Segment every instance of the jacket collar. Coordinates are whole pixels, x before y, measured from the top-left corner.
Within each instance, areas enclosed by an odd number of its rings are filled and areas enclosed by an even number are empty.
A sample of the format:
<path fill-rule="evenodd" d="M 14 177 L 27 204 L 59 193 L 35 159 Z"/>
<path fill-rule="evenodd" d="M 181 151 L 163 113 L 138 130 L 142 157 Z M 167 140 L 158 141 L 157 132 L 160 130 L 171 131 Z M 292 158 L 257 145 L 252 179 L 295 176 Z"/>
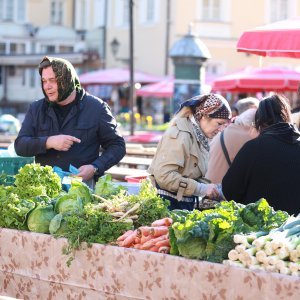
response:
<path fill-rule="evenodd" d="M 175 119 L 175 123 L 179 130 L 189 132 L 193 131 L 193 128 L 191 122 L 188 117 L 180 117 Z"/>

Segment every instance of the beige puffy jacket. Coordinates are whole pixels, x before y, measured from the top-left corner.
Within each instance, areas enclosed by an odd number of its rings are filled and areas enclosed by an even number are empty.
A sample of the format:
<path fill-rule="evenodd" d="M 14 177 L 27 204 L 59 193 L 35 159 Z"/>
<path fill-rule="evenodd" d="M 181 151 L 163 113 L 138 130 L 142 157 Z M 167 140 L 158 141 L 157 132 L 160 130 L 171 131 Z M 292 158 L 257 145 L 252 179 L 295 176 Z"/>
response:
<path fill-rule="evenodd" d="M 173 193 L 177 193 L 177 199 L 181 200 L 182 196 L 193 196 L 197 185 L 196 179 L 204 176 L 207 170 L 208 156 L 208 152 L 197 140 L 194 132 L 192 123 L 188 117 L 177 117 L 172 125 L 167 130 L 159 142 L 156 153 L 150 166 L 148 172 L 153 175 L 160 188 Z"/>

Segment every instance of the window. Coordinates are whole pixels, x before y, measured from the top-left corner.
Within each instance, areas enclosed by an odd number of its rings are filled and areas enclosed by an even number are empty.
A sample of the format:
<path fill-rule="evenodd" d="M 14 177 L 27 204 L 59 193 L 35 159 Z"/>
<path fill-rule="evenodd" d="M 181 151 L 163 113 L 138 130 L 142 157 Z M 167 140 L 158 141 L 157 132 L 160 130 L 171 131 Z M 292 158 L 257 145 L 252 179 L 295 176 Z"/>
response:
<path fill-rule="evenodd" d="M 224 62 L 218 61 L 211 61 L 206 64 L 206 72 L 207 78 L 213 78 L 222 74 L 224 74 L 225 69 Z"/>
<path fill-rule="evenodd" d="M 117 26 L 124 27 L 129 25 L 129 1 L 127 0 L 117 0 L 116 5 L 117 10 L 116 11 L 116 22 Z"/>
<path fill-rule="evenodd" d="M 0 54 L 6 54 L 6 44 L 2 42 L 0 42 Z"/>
<path fill-rule="evenodd" d="M 36 69 L 30 68 L 29 71 L 29 86 L 33 88 L 35 87 L 36 77 Z"/>
<path fill-rule="evenodd" d="M 122 14 L 122 21 L 123 25 L 128 25 L 129 23 L 129 1 L 127 0 L 123 0 L 122 7 L 123 9 Z"/>
<path fill-rule="evenodd" d="M 155 1 L 153 0 L 147 0 L 146 9 L 146 21 L 151 22 L 153 22 L 155 14 Z"/>
<path fill-rule="evenodd" d="M 41 47 L 42 53 L 55 53 L 55 46 L 51 45 L 44 45 Z"/>
<path fill-rule="evenodd" d="M 91 27 L 97 28 L 95 27 L 100 27 L 105 25 L 105 19 L 107 7 L 105 6 L 109 4 L 107 3 L 106 5 L 105 2 L 107 0 L 95 0 L 94 5 L 94 15 L 93 26 Z"/>
<path fill-rule="evenodd" d="M 51 22 L 52 24 L 61 25 L 63 24 L 63 1 L 56 0 L 52 0 L 51 3 Z"/>
<path fill-rule="evenodd" d="M 62 53 L 72 53 L 74 51 L 74 47 L 72 46 L 59 46 L 59 52 Z"/>
<path fill-rule="evenodd" d="M 14 66 L 9 66 L 8 69 L 8 76 L 12 76 L 10 77 L 16 76 L 16 67 Z"/>
<path fill-rule="evenodd" d="M 17 7 L 16 8 L 17 20 L 20 20 L 25 21 L 25 1 L 23 0 L 17 0 L 17 4 L 16 2 Z"/>
<path fill-rule="evenodd" d="M 17 44 L 18 43 L 10 43 L 9 48 L 9 53 L 12 54 L 24 54 L 25 52 L 25 44 L 21 43 Z"/>
<path fill-rule="evenodd" d="M 212 21 L 220 20 L 221 16 L 221 0 L 202 0 L 202 18 L 203 20 Z"/>
<path fill-rule="evenodd" d="M 17 44 L 15 43 L 11 43 L 10 46 L 10 52 L 9 50 L 10 54 L 17 54 Z"/>
<path fill-rule="evenodd" d="M 0 84 L 1 86 L 3 81 L 2 77 L 3 75 L 2 76 L 3 72 L 2 69 L 3 71 L 3 69 L 0 65 Z"/>
<path fill-rule="evenodd" d="M 274 0 L 270 1 L 270 21 L 273 22 L 281 20 L 289 18 L 288 17 L 289 5 L 289 1 L 287 0 Z"/>
<path fill-rule="evenodd" d="M 14 21 L 20 23 L 24 23 L 25 21 L 25 13 L 26 9 L 25 4 L 25 0 L 0 0 L 0 19 L 1 21 L 5 21 L 9 20 L 10 21 Z"/>
<path fill-rule="evenodd" d="M 140 5 L 140 17 L 141 23 L 146 23 L 150 24 L 156 22 L 158 18 L 158 4 L 157 0 L 141 0 Z"/>

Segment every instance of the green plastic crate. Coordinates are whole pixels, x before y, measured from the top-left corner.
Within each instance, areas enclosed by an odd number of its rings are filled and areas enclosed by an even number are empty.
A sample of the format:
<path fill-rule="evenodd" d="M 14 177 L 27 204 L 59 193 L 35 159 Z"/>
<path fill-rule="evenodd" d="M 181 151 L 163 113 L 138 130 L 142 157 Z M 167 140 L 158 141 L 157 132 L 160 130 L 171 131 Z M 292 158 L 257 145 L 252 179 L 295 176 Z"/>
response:
<path fill-rule="evenodd" d="M 16 175 L 21 167 L 22 167 L 27 164 L 34 163 L 34 157 L 0 157 L 0 174 L 3 173 L 7 175 Z"/>

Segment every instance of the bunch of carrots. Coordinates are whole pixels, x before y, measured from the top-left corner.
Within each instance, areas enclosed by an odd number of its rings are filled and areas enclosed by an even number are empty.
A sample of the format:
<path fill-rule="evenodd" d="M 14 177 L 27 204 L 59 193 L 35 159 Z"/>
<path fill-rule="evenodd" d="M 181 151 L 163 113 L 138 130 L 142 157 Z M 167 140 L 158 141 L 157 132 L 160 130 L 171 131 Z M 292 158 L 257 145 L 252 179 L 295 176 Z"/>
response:
<path fill-rule="evenodd" d="M 142 226 L 135 230 L 130 230 L 126 232 L 121 236 L 117 240 L 117 245 L 122 247 L 133 248 L 143 250 L 145 250 L 162 253 L 169 253 L 170 251 L 169 228 L 172 223 L 172 219 L 168 217 L 162 219 L 154 221 L 150 226 Z"/>

